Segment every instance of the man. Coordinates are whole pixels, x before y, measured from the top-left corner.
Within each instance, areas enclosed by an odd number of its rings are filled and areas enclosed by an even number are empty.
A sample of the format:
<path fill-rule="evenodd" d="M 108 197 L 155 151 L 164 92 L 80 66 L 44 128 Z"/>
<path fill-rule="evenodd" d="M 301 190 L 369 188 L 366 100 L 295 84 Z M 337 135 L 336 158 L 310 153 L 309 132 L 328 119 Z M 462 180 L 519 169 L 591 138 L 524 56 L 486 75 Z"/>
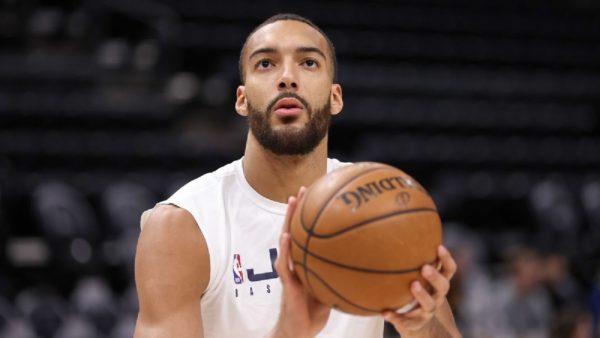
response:
<path fill-rule="evenodd" d="M 434 287 L 431 294 L 416 280 L 411 287 L 419 306 L 403 316 L 388 310 L 380 316 L 366 317 L 351 316 L 328 308 L 313 298 L 305 291 L 289 265 L 290 236 L 288 231 L 292 214 L 306 187 L 329 171 L 341 166 L 340 162 L 327 158 L 327 134 L 330 117 L 340 112 L 343 106 L 341 85 L 335 83 L 336 65 L 334 47 L 324 33 L 307 19 L 291 14 L 273 16 L 256 28 L 247 39 L 240 56 L 241 85 L 237 89 L 236 112 L 247 117 L 250 125 L 243 158 L 189 183 L 164 202 L 142 216 L 143 230 L 140 235 L 136 258 L 136 277 L 140 306 L 135 337 L 350 337 L 365 338 L 382 336 L 384 319 L 392 323 L 403 337 L 460 337 L 446 299 L 450 280 L 456 269 L 455 262 L 445 248 L 439 247 L 440 272 L 429 265 L 423 268 L 424 278 Z"/>

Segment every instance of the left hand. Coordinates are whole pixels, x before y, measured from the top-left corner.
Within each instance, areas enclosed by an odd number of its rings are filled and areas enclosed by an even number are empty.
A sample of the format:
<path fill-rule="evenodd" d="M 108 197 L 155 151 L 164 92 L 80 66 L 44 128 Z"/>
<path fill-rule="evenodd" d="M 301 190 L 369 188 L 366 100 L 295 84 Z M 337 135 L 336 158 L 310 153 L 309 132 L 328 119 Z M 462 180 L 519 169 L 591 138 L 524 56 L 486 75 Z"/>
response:
<path fill-rule="evenodd" d="M 281 308 L 279 318 L 274 328 L 269 337 L 274 338 L 287 337 L 314 337 L 325 327 L 331 311 L 330 307 L 323 304 L 313 297 L 302 284 L 299 278 L 291 267 L 291 259 L 290 255 L 291 241 L 290 227 L 293 214 L 299 202 L 305 193 L 306 189 L 301 186 L 297 197 L 290 197 L 288 201 L 288 207 L 280 239 L 280 243 L 279 254 L 275 263 L 275 267 L 282 284 L 282 295 Z"/>
<path fill-rule="evenodd" d="M 446 296 L 449 290 L 451 280 L 457 269 L 456 263 L 449 252 L 443 245 L 438 246 L 438 256 L 441 263 L 441 267 L 439 271 L 430 265 L 424 265 L 421 271 L 423 278 L 432 286 L 432 291 L 430 294 L 423 285 L 419 281 L 414 281 L 411 285 L 411 291 L 418 304 L 414 309 L 404 314 L 399 314 L 392 311 L 385 311 L 383 314 L 386 321 L 390 322 L 403 337 L 422 336 L 430 336 L 434 326 L 438 327 L 442 324 L 435 319 L 436 314 L 440 308 L 448 308 L 444 305 L 446 302 Z M 450 318 L 453 318 L 450 312 Z"/>

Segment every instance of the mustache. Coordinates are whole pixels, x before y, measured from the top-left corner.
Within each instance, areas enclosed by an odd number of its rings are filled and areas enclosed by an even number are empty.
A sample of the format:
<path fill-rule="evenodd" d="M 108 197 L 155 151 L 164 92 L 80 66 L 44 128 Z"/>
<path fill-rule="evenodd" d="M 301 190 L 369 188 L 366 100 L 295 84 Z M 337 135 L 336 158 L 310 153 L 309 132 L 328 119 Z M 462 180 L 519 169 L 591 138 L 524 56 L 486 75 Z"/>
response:
<path fill-rule="evenodd" d="M 309 103 L 303 98 L 299 95 L 295 93 L 291 92 L 282 92 L 273 99 L 269 104 L 266 111 L 269 117 L 270 117 L 271 114 L 274 107 L 278 101 L 284 98 L 294 98 L 301 102 L 305 108 L 310 118 L 310 115 L 312 111 Z"/>

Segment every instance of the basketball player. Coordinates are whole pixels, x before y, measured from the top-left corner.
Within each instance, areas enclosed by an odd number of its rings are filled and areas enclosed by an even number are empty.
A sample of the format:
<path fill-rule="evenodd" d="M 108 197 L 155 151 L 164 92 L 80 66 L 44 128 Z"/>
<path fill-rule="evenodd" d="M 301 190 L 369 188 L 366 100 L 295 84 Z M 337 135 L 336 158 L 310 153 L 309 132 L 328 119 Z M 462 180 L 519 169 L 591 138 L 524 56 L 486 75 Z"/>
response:
<path fill-rule="evenodd" d="M 289 264 L 290 236 L 288 231 L 292 214 L 306 187 L 323 175 L 344 164 L 327 157 L 327 137 L 330 117 L 343 110 L 342 89 L 336 82 L 336 61 L 333 45 L 323 32 L 307 19 L 286 13 L 272 17 L 256 28 L 245 41 L 240 58 L 241 85 L 237 89 L 236 111 L 249 120 L 249 130 L 243 158 L 190 182 L 168 199 L 144 214 L 136 257 L 136 279 L 140 308 L 134 336 L 139 338 L 164 337 L 221 337 L 320 337 L 367 338 L 383 336 L 384 319 L 389 321 L 403 337 L 460 337 L 446 299 L 450 280 L 456 269 L 455 262 L 446 249 L 440 246 L 438 253 L 442 266 L 440 272 L 428 265 L 423 267 L 422 275 L 434 288 L 430 294 L 416 280 L 411 286 L 418 307 L 403 315 L 388 310 L 379 316 L 359 317 L 332 310 L 314 299 L 304 290 Z"/>

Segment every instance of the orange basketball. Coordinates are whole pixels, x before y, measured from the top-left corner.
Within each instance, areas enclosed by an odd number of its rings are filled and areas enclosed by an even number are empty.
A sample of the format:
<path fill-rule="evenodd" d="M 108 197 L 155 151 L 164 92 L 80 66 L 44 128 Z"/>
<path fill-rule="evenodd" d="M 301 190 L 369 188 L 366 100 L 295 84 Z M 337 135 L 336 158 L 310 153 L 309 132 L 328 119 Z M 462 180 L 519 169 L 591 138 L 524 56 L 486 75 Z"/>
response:
<path fill-rule="evenodd" d="M 391 166 L 379 163 L 363 162 L 340 168 L 319 179 L 307 189 L 292 218 L 291 230 L 292 242 L 291 255 L 296 273 L 309 292 L 320 301 L 344 312 L 361 315 L 374 315 L 388 309 L 406 311 L 415 303 L 410 290 L 410 283 L 418 279 L 425 285 L 420 273 L 420 268 L 427 263 L 435 265 L 437 261 L 437 248 L 442 242 L 441 221 L 434 203 L 422 186 L 404 172 Z"/>

